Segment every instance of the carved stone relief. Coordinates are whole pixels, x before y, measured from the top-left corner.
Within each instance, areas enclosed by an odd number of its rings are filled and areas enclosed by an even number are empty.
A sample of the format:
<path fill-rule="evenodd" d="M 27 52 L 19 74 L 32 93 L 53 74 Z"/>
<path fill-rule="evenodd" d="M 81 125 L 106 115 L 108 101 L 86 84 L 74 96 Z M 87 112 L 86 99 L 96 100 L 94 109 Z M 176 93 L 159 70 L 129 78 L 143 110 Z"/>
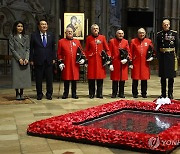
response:
<path fill-rule="evenodd" d="M 5 19 L 5 18 L 4 14 L 0 13 L 0 35 L 1 37 L 2 27 L 3 23 Z"/>
<path fill-rule="evenodd" d="M 11 22 L 7 21 L 7 22 L 3 24 L 3 33 L 5 37 L 8 37 L 11 33 L 12 26 Z"/>
<path fill-rule="evenodd" d="M 109 13 L 110 25 L 109 23 L 108 38 L 110 39 L 114 37 L 117 30 L 121 28 L 121 26 L 120 19 L 117 15 L 116 9 L 120 7 L 116 6 L 117 5 L 111 5 L 111 3 L 109 7 L 110 9 Z"/>
<path fill-rule="evenodd" d="M 36 26 L 36 22 L 35 22 L 34 18 L 30 12 L 23 12 L 21 16 L 21 20 L 24 22 L 25 26 L 25 28 L 26 34 L 30 35 L 35 29 L 34 27 Z"/>
<path fill-rule="evenodd" d="M 9 9 L 3 8 L 1 8 L 0 15 L 0 38 L 7 38 L 11 32 L 12 27 L 12 23 L 14 16 L 13 18 L 12 14 Z"/>
<path fill-rule="evenodd" d="M 41 13 L 45 13 L 45 10 L 43 6 L 39 1 L 40 0 L 27 0 L 27 4 L 28 3 L 32 10 L 32 12 Z"/>

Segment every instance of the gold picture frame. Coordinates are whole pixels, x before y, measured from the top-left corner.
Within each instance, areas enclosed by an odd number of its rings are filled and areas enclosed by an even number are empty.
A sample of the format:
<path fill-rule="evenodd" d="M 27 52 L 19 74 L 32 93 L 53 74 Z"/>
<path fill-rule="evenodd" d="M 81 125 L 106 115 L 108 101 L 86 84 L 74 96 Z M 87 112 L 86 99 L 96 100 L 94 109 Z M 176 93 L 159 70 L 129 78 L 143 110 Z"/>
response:
<path fill-rule="evenodd" d="M 84 40 L 84 13 L 64 13 L 64 38 L 65 36 L 65 32 L 67 27 L 71 27 L 73 30 L 73 38 L 80 40 Z"/>

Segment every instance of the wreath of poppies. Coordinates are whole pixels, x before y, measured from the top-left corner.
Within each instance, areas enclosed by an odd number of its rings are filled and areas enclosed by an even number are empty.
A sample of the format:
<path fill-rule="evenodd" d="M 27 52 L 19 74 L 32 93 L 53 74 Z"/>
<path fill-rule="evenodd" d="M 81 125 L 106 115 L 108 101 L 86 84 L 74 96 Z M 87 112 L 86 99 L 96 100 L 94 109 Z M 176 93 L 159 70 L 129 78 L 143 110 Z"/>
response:
<path fill-rule="evenodd" d="M 59 139 L 88 143 L 121 148 L 130 148 L 154 152 L 158 153 L 171 152 L 174 148 L 178 146 L 178 140 L 180 143 L 180 123 L 178 122 L 174 125 L 158 134 L 151 134 L 136 132 L 125 131 L 91 127 L 81 125 L 82 123 L 108 115 L 123 110 L 130 110 L 154 112 L 161 113 L 174 114 L 178 115 L 180 112 L 180 101 L 172 100 L 170 104 L 162 105 L 158 111 L 155 110 L 156 106 L 155 102 L 148 102 L 129 100 L 119 100 L 117 101 L 79 111 L 58 116 L 53 117 L 35 122 L 29 125 L 27 131 L 28 135 Z M 168 141 L 166 145 L 164 141 Z"/>

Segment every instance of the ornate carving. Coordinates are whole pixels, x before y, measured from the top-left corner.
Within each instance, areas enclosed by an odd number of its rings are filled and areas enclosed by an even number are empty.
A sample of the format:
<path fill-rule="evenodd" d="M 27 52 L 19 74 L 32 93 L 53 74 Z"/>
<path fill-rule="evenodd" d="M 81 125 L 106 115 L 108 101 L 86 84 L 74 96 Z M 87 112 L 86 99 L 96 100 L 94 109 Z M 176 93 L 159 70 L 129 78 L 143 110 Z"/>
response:
<path fill-rule="evenodd" d="M 9 5 L 11 5 L 15 2 L 19 0 L 17 0 L 6 0 L 6 4 Z"/>
<path fill-rule="evenodd" d="M 117 6 L 114 6 L 110 5 L 109 9 L 110 7 L 110 12 L 109 16 L 110 22 L 108 34 L 109 39 L 113 38 L 114 37 L 117 30 L 121 28 L 120 24 L 120 20 L 117 16 L 116 10 L 117 8 Z"/>
<path fill-rule="evenodd" d="M 5 37 L 8 37 L 9 36 L 11 32 L 12 26 L 11 22 L 7 21 L 7 22 L 3 24 L 3 33 Z"/>
<path fill-rule="evenodd" d="M 27 0 L 27 2 L 33 10 L 35 12 L 40 13 L 44 13 L 45 11 L 44 7 L 42 5 L 39 1 L 40 0 Z"/>
<path fill-rule="evenodd" d="M 0 33 L 1 35 L 2 24 L 3 22 L 5 17 L 3 16 L 5 15 L 0 15 Z"/>

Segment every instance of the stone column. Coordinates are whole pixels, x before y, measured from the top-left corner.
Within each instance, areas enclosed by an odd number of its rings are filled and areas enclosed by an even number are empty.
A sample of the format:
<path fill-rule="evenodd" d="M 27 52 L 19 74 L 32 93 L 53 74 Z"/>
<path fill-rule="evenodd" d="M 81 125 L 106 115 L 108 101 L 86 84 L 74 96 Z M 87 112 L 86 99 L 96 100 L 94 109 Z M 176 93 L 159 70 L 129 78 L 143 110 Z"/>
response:
<path fill-rule="evenodd" d="M 55 8 L 56 4 L 56 0 L 51 0 L 50 3 L 50 13 L 51 15 L 55 15 L 56 13 L 56 9 Z"/>
<path fill-rule="evenodd" d="M 60 13 L 59 10 L 60 6 L 59 5 L 59 0 L 55 0 L 55 11 L 56 17 L 55 15 L 56 24 L 56 28 L 55 39 L 57 43 L 60 35 L 60 30 L 59 25 L 60 27 L 59 18 Z"/>
<path fill-rule="evenodd" d="M 95 21 L 95 10 L 96 0 L 91 0 L 91 26 Z"/>
<path fill-rule="evenodd" d="M 149 0 L 144 0 L 144 8 L 147 9 L 149 8 Z"/>
<path fill-rule="evenodd" d="M 105 16 L 103 13 L 103 12 L 105 8 L 104 8 L 102 0 L 96 0 L 95 9 L 95 21 L 98 25 L 99 23 L 100 28 L 102 26 L 100 25 L 102 22 L 102 16 L 104 15 Z"/>
<path fill-rule="evenodd" d="M 170 14 L 171 6 L 171 0 L 164 0 L 164 17 L 166 18 L 170 17 L 171 13 Z"/>
<path fill-rule="evenodd" d="M 144 8 L 144 0 L 138 0 L 137 3 L 137 8 L 142 9 Z"/>
<path fill-rule="evenodd" d="M 172 17 L 171 24 L 171 29 L 177 30 L 177 25 L 178 21 L 177 23 L 178 19 L 178 15 L 177 17 L 178 9 L 177 11 L 178 7 L 178 3 L 177 0 L 173 0 L 172 3 L 172 7 L 171 11 L 172 9 L 171 16 Z"/>
<path fill-rule="evenodd" d="M 134 8 L 136 7 L 137 1 L 138 0 L 128 0 L 128 4 L 127 5 L 129 6 L 127 6 L 129 9 Z"/>
<path fill-rule="evenodd" d="M 71 4 L 70 6 L 71 2 L 70 4 L 71 0 L 66 0 L 65 3 L 66 1 L 66 5 L 65 5 L 67 10 L 65 11 L 70 12 Z"/>
<path fill-rule="evenodd" d="M 85 1 L 84 0 L 80 0 L 79 5 L 79 11 L 83 13 L 84 11 L 85 13 L 85 7 L 84 9 L 85 5 Z"/>
<path fill-rule="evenodd" d="M 102 13 L 101 16 L 101 31 L 105 36 L 106 34 L 106 38 L 108 34 L 106 33 L 108 33 L 108 29 L 109 25 L 108 26 L 109 22 L 109 18 L 108 18 L 110 13 L 109 12 L 109 2 L 107 1 L 102 0 L 102 8 L 104 8 Z"/>

